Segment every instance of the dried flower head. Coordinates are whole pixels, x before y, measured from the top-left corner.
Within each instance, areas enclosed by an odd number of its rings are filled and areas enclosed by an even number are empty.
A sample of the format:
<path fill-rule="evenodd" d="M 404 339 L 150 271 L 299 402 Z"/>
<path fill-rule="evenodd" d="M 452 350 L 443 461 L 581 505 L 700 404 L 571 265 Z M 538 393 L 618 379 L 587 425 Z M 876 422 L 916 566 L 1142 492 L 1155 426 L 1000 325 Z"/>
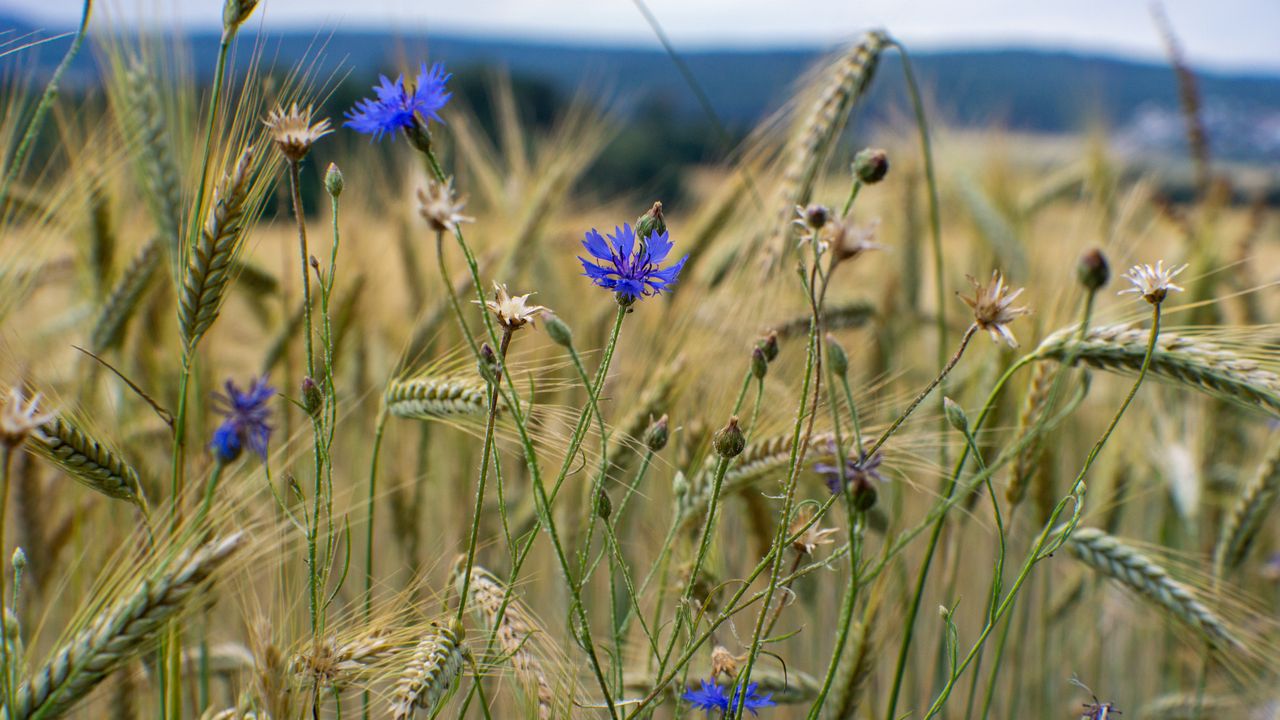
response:
<path fill-rule="evenodd" d="M 465 198 L 458 198 L 453 187 L 453 178 L 449 177 L 443 183 L 435 181 L 429 182 L 427 188 L 418 190 L 419 212 L 432 228 L 439 232 L 455 232 L 460 224 L 466 222 L 474 222 L 474 218 L 462 215 L 461 212 L 466 204 Z"/>
<path fill-rule="evenodd" d="M 791 547 L 798 555 L 805 556 L 812 555 L 817 548 L 821 545 L 834 543 L 834 539 L 830 536 L 838 532 L 837 528 L 824 528 L 818 523 L 813 523 L 793 541 Z M 815 512 L 814 506 L 806 505 L 797 512 L 789 528 L 789 535 L 795 536 L 801 529 L 808 525 Z"/>
<path fill-rule="evenodd" d="M 743 657 L 734 656 L 727 648 L 721 645 L 716 645 L 713 649 L 711 655 L 711 668 L 710 679 L 714 681 L 722 674 L 729 678 L 736 677 L 738 670 L 738 666 Z"/>
<path fill-rule="evenodd" d="M 535 315 L 548 309 L 538 305 L 528 305 L 527 300 L 532 293 L 516 296 L 510 295 L 505 285 L 494 282 L 495 295 L 493 300 L 486 301 L 485 305 L 497 318 L 500 324 L 511 330 L 519 329 L 527 324 L 533 324 Z"/>
<path fill-rule="evenodd" d="M 1014 300 L 1022 293 L 1024 289 L 1011 290 L 998 270 L 993 272 L 991 282 L 986 286 L 969 276 L 974 288 L 974 297 L 959 296 L 973 310 L 975 323 L 980 329 L 988 331 L 995 342 L 1005 341 L 1012 348 L 1018 347 L 1017 340 L 1006 326 L 1018 317 L 1029 314 L 1030 310 L 1025 307 L 1013 307 Z"/>
<path fill-rule="evenodd" d="M 1167 269 L 1163 268 L 1163 261 L 1159 260 L 1154 267 L 1145 264 L 1133 266 L 1122 276 L 1134 286 L 1118 292 L 1118 294 L 1140 294 L 1148 303 L 1155 304 L 1161 303 L 1171 291 L 1184 291 L 1182 287 L 1173 283 L 1172 279 L 1185 270 L 1189 265 L 1184 264 L 1174 268 Z"/>
<path fill-rule="evenodd" d="M 882 245 L 874 242 L 879 223 L 878 218 L 863 226 L 858 226 L 853 223 L 851 215 L 842 219 L 831 219 L 824 226 L 821 233 L 823 246 L 831 249 L 837 262 L 853 259 L 869 251 L 883 249 Z"/>
<path fill-rule="evenodd" d="M 40 413 L 39 408 L 41 397 L 39 393 L 34 394 L 29 400 L 25 400 L 23 392 L 19 387 L 14 387 L 9 390 L 9 400 L 0 410 L 0 443 L 12 449 L 21 445 L 31 433 L 54 418 L 54 413 Z"/>
<path fill-rule="evenodd" d="M 296 163 L 307 155 L 312 145 L 320 138 L 332 132 L 328 119 L 321 119 L 318 123 L 311 123 L 313 109 L 309 106 L 300 107 L 295 101 L 286 111 L 283 107 L 278 107 L 270 113 L 264 123 L 269 130 L 273 141 L 285 157 Z"/>

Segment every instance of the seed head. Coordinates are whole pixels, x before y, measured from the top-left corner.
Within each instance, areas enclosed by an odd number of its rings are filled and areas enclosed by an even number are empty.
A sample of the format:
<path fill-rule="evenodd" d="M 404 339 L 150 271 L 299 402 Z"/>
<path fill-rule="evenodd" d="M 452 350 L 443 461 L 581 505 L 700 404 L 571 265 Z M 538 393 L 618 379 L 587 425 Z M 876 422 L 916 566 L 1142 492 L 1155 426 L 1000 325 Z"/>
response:
<path fill-rule="evenodd" d="M 778 335 L 776 331 L 770 331 L 767 335 L 757 341 L 756 347 L 760 348 L 764 354 L 766 360 L 771 363 L 778 357 L 779 351 Z"/>
<path fill-rule="evenodd" d="M 496 316 L 500 324 L 510 330 L 516 330 L 528 324 L 532 324 L 537 313 L 548 309 L 538 305 L 528 305 L 527 300 L 532 293 L 517 296 L 513 296 L 508 293 L 506 285 L 494 282 L 495 295 L 494 299 L 485 302 L 486 307 Z"/>
<path fill-rule="evenodd" d="M 973 310 L 975 322 L 980 329 L 988 331 L 995 342 L 1005 341 L 1012 348 L 1018 347 L 1018 342 L 1007 326 L 1016 318 L 1031 313 L 1027 307 L 1013 307 L 1014 300 L 1023 292 L 1023 288 L 1011 291 L 999 271 L 993 271 L 991 282 L 985 286 L 970 276 L 969 279 L 975 288 L 973 297 L 959 296 Z"/>
<path fill-rule="evenodd" d="M 867 148 L 856 153 L 853 162 L 853 174 L 865 184 L 874 184 L 879 182 L 886 176 L 889 169 L 889 164 L 886 153 L 883 149 Z"/>
<path fill-rule="evenodd" d="M 1169 292 L 1179 292 L 1185 289 L 1175 284 L 1171 280 L 1187 268 L 1187 264 L 1168 269 L 1163 268 L 1163 261 L 1159 260 L 1154 267 L 1145 264 L 1132 266 L 1123 277 L 1134 286 L 1118 292 L 1118 294 L 1139 294 L 1149 303 L 1154 305 L 1162 302 Z"/>
<path fill-rule="evenodd" d="M 797 219 L 794 221 L 796 225 L 815 232 L 820 230 L 827 222 L 831 216 L 831 212 L 826 206 L 815 203 L 806 207 L 796 206 Z"/>
<path fill-rule="evenodd" d="M 25 401 L 22 389 L 15 386 L 10 389 L 8 402 L 0 410 L 0 443 L 11 449 L 19 447 L 31 433 L 54 418 L 54 413 L 40 413 L 39 408 L 41 397 L 39 393 L 34 394 L 29 401 Z"/>
<path fill-rule="evenodd" d="M 300 107 L 294 102 L 287 110 L 279 106 L 270 113 L 264 123 L 270 131 L 271 137 L 282 154 L 291 161 L 298 162 L 307 155 L 311 147 L 318 139 L 331 132 L 329 120 L 324 118 L 312 125 L 312 110 L 310 106 Z"/>
<path fill-rule="evenodd" d="M 465 198 L 457 198 L 453 186 L 453 178 L 449 177 L 443 183 L 432 180 L 425 190 L 420 188 L 417 194 L 419 201 L 419 212 L 432 228 L 439 232 L 455 232 L 460 224 L 466 222 L 474 222 L 474 218 L 462 215 L 461 212 L 466 204 Z"/>

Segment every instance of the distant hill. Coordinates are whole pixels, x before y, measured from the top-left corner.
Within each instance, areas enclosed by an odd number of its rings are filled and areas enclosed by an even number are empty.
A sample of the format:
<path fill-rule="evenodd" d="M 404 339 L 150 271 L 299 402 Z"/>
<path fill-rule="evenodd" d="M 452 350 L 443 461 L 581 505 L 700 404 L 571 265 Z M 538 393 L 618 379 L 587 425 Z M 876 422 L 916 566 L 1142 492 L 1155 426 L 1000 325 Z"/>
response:
<path fill-rule="evenodd" d="M 1177 127 L 1178 90 L 1172 70 L 1161 64 L 1069 52 L 1010 48 L 916 52 L 912 58 L 925 89 L 935 98 L 943 121 L 962 126 L 1000 126 L 1018 130 L 1052 133 L 1074 131 L 1099 120 L 1133 144 L 1158 147 L 1182 142 Z M 672 120 L 696 121 L 703 117 L 698 101 L 669 58 L 658 49 L 618 48 L 448 36 L 415 37 L 388 33 L 338 31 L 327 37 L 315 32 L 295 32 L 265 37 L 265 56 L 286 67 L 324 43 L 326 66 L 351 69 L 347 85 L 359 89 L 402 66 L 400 58 L 443 60 L 460 76 L 480 66 L 503 66 L 518 76 L 543 80 L 564 95 L 584 87 L 620 100 L 624 109 L 662 108 Z M 779 106 L 808 68 L 835 48 L 804 48 L 792 50 L 720 50 L 688 52 L 681 54 L 718 115 L 730 128 L 745 129 Z M 1197 74 L 1216 151 L 1226 156 L 1280 158 L 1280 76 L 1202 72 Z M 899 57 L 891 53 L 882 61 L 873 89 L 871 119 L 888 108 L 901 107 L 903 92 Z M 187 41 L 202 73 L 210 74 L 218 36 L 211 32 L 192 35 Z M 43 70 L 55 64 L 66 41 L 40 47 L 37 62 Z M 93 53 L 83 53 L 74 80 L 84 84 L 94 77 Z M 34 29 L 28 22 L 0 15 L 0 28 L 12 28 L 19 35 Z"/>

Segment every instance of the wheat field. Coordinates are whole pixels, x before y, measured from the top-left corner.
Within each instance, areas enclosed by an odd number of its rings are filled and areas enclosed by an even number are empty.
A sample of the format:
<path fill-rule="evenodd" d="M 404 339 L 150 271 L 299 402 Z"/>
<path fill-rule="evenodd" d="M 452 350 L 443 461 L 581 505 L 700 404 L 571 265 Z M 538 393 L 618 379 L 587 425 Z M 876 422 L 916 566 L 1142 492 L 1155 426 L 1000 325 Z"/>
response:
<path fill-rule="evenodd" d="M 239 33 L 257 2 L 229 0 L 213 83 L 194 84 L 182 49 L 87 22 L 72 49 L 101 57 L 101 96 L 95 102 L 58 92 L 58 79 L 14 77 L 0 96 L 0 369 L 1 715 L 8 718 L 802 718 L 1249 718 L 1277 716 L 1277 499 L 1280 495 L 1280 391 L 1273 209 L 1231 203 L 1235 171 L 1196 146 L 1197 107 L 1186 108 L 1195 182 L 1190 202 L 1169 202 L 1158 175 L 1126 173 L 1102 131 L 1054 146 L 1010 132 L 948 129 L 906 76 L 877 73 L 882 58 L 906 52 L 887 32 L 866 33 L 795 82 L 793 97 L 719 164 L 687 168 L 688 200 L 594 193 L 580 181 L 625 120 L 586 104 L 569 106 L 544 130 L 525 126 L 509 84 L 494 82 L 495 132 L 450 92 L 451 69 L 415 57 L 340 118 L 314 113 L 334 84 L 323 58 L 279 72 Z M 889 128 L 856 123 L 872 84 L 906 84 L 916 104 Z"/>

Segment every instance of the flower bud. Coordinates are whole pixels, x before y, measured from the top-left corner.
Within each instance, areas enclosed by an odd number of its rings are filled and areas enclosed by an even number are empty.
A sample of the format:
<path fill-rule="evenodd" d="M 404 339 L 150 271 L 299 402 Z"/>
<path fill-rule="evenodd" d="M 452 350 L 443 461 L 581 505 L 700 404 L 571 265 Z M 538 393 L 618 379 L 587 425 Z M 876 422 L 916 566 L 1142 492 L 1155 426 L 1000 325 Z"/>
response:
<path fill-rule="evenodd" d="M 429 132 L 423 120 L 415 117 L 415 121 L 409 126 L 404 129 L 405 136 L 413 147 L 425 155 L 431 153 L 431 141 Z"/>
<path fill-rule="evenodd" d="M 16 547 L 12 555 L 12 565 L 16 573 L 21 573 L 27 568 L 28 560 L 24 550 L 20 547 Z"/>
<path fill-rule="evenodd" d="M 661 235 L 667 232 L 667 226 L 662 211 L 662 202 L 655 202 L 650 209 L 636 220 L 635 229 L 635 235 L 643 243 L 655 233 Z"/>
<path fill-rule="evenodd" d="M 968 433 L 968 424 L 967 417 L 962 407 L 949 397 L 944 397 L 944 413 L 949 424 L 955 429 L 967 435 Z"/>
<path fill-rule="evenodd" d="M 830 211 L 826 206 L 814 203 L 805 208 L 803 214 L 805 224 L 810 228 L 816 231 L 821 229 L 827 222 L 830 217 Z"/>
<path fill-rule="evenodd" d="M 829 333 L 826 335 L 827 353 L 828 362 L 833 373 L 837 376 L 842 378 L 846 376 L 848 372 L 848 358 L 846 352 L 833 335 Z"/>
<path fill-rule="evenodd" d="M 324 183 L 326 190 L 333 198 L 337 198 L 342 192 L 344 188 L 344 177 L 342 172 L 336 164 L 331 162 L 328 167 L 324 179 Z"/>
<path fill-rule="evenodd" d="M 224 27 L 223 36 L 225 40 L 234 36 L 240 27 L 249 17 L 258 4 L 259 0 L 225 0 L 223 14 L 223 23 Z"/>
<path fill-rule="evenodd" d="M 1080 258 L 1077 265 L 1077 276 L 1080 283 L 1087 289 L 1091 291 L 1096 291 L 1106 285 L 1110 278 L 1110 269 L 1108 261 L 1100 249 L 1093 248 L 1083 254 Z"/>
<path fill-rule="evenodd" d="M 602 520 L 608 520 L 611 515 L 613 507 L 610 497 L 604 488 L 598 488 L 596 493 L 595 512 Z"/>
<path fill-rule="evenodd" d="M 562 321 L 559 317 L 549 312 L 544 312 L 542 318 L 546 332 L 552 341 L 566 348 L 573 348 L 573 343 L 572 332 L 568 325 Z"/>
<path fill-rule="evenodd" d="M 866 148 L 856 154 L 853 161 L 853 173 L 862 183 L 873 184 L 880 182 L 887 174 L 889 167 L 886 151 L 880 149 Z"/>
<path fill-rule="evenodd" d="M 877 490 L 869 479 L 859 475 L 854 478 L 850 485 L 851 494 L 850 500 L 855 510 L 862 512 L 866 512 L 872 509 L 877 501 Z"/>
<path fill-rule="evenodd" d="M 713 446 L 719 456 L 727 459 L 734 457 L 742 453 L 745 448 L 746 440 L 739 426 L 737 416 L 731 416 L 726 426 L 716 432 L 713 437 Z"/>
<path fill-rule="evenodd" d="M 664 449 L 669 440 L 669 423 L 668 416 L 665 414 L 651 423 L 644 434 L 644 442 L 647 448 L 652 452 L 656 453 Z"/>
<path fill-rule="evenodd" d="M 769 334 L 757 342 L 756 347 L 763 351 L 765 359 L 771 363 L 778 357 L 779 351 L 778 335 L 776 331 L 770 331 Z"/>
<path fill-rule="evenodd" d="M 498 358 L 492 348 L 488 343 L 483 343 L 480 349 L 479 358 L 477 365 L 478 372 L 485 381 L 491 383 L 495 383 L 498 378 Z"/>
<path fill-rule="evenodd" d="M 313 418 L 319 418 L 323 405 L 323 395 L 317 383 L 310 377 L 304 377 L 301 384 L 303 405 L 305 411 Z"/>
<path fill-rule="evenodd" d="M 752 350 L 751 359 L 751 371 L 753 376 L 758 380 L 763 380 L 767 374 L 768 368 L 768 362 L 765 353 L 761 347 L 756 347 Z"/>

